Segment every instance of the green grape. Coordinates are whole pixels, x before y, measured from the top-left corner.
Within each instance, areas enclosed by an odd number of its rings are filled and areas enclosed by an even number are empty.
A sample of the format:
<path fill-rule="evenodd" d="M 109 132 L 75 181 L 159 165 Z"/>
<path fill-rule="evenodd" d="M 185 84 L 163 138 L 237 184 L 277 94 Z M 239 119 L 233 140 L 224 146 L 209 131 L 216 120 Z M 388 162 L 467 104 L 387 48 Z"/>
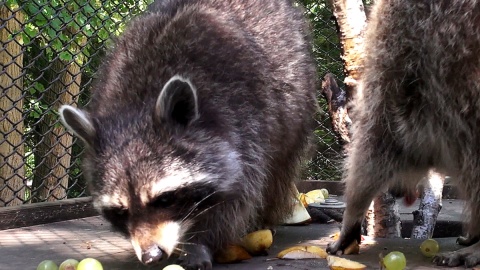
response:
<path fill-rule="evenodd" d="M 60 270 L 76 270 L 77 266 L 79 263 L 80 262 L 74 259 L 68 259 L 66 260 L 60 264 L 59 269 Z"/>
<path fill-rule="evenodd" d="M 58 270 L 58 265 L 57 267 L 56 263 L 51 260 L 45 260 L 41 262 L 40 262 L 38 266 L 37 265 L 37 270 Z"/>
<path fill-rule="evenodd" d="M 79 262 L 79 263 L 77 266 L 76 270 L 103 270 L 103 267 L 101 263 L 97 260 L 92 258 L 86 258 Z"/>
<path fill-rule="evenodd" d="M 406 265 L 406 259 L 403 253 L 398 251 L 393 251 L 386 255 L 383 259 L 383 265 L 385 266 L 386 270 L 401 270 L 405 269 Z"/>
<path fill-rule="evenodd" d="M 423 241 L 421 245 L 420 244 L 420 249 L 423 255 L 427 257 L 432 257 L 436 255 L 439 251 L 439 245 L 437 241 L 433 239 L 428 239 L 424 241 Z"/>

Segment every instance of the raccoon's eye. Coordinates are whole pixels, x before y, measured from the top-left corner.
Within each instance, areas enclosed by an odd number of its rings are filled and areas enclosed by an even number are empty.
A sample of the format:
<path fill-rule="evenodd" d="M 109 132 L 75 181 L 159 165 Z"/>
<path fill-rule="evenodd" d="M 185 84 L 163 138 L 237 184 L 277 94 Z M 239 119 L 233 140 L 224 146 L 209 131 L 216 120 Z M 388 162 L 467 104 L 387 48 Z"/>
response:
<path fill-rule="evenodd" d="M 103 210 L 104 215 L 109 217 L 113 217 L 119 219 L 124 219 L 128 218 L 128 209 L 124 208 L 108 208 Z"/>
<path fill-rule="evenodd" d="M 152 207 L 159 208 L 165 208 L 170 206 L 174 204 L 175 200 L 175 195 L 173 191 L 171 192 L 166 192 L 162 194 L 157 197 L 152 201 L 148 204 Z"/>
<path fill-rule="evenodd" d="M 126 235 L 128 235 L 127 221 L 129 217 L 129 213 L 127 208 L 107 208 L 102 211 L 103 212 L 103 216 L 113 225 L 113 228 L 122 233 Z"/>

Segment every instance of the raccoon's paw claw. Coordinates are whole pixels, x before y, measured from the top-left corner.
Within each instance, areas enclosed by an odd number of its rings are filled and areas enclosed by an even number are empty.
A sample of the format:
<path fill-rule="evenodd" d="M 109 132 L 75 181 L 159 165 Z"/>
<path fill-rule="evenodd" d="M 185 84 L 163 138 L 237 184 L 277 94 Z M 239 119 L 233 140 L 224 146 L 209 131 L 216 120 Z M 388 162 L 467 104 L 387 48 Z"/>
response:
<path fill-rule="evenodd" d="M 345 248 L 341 248 L 341 244 L 340 240 L 338 240 L 336 241 L 328 244 L 326 250 L 329 254 L 336 255 L 340 251 L 343 255 L 344 249 Z"/>
<path fill-rule="evenodd" d="M 356 240 L 359 245 L 361 241 L 361 226 L 359 221 L 352 226 L 343 228 L 338 240 L 334 242 L 328 244 L 326 251 L 331 254 L 335 255 L 336 254 L 337 254 L 340 250 L 343 255 L 345 249 Z"/>
<path fill-rule="evenodd" d="M 465 237 L 461 236 L 457 238 L 456 243 L 460 245 L 466 246 L 470 246 L 480 241 L 480 237 L 472 237 L 468 235 L 469 236 Z"/>
<path fill-rule="evenodd" d="M 434 257 L 433 262 L 440 266 L 446 266 L 453 267 L 463 265 L 468 268 L 473 267 L 480 264 L 480 242 L 477 243 L 469 247 L 461 249 L 457 251 L 438 254 L 438 255 Z"/>

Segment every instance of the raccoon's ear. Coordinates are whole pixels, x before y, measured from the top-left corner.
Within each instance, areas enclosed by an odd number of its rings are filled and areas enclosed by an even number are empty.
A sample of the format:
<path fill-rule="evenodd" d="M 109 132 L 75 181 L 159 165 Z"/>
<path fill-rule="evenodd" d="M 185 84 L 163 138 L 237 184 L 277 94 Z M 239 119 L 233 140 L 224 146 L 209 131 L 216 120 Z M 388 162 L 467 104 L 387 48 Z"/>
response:
<path fill-rule="evenodd" d="M 83 140 L 87 145 L 91 145 L 96 132 L 92 122 L 88 114 L 81 110 L 71 106 L 67 105 L 60 106 L 59 112 L 63 125 L 77 136 Z"/>
<path fill-rule="evenodd" d="M 155 116 L 160 123 L 162 123 L 177 126 L 185 127 L 192 122 L 199 118 L 197 94 L 196 89 L 189 80 L 177 75 L 175 75 L 166 83 L 160 93 L 155 106 Z"/>

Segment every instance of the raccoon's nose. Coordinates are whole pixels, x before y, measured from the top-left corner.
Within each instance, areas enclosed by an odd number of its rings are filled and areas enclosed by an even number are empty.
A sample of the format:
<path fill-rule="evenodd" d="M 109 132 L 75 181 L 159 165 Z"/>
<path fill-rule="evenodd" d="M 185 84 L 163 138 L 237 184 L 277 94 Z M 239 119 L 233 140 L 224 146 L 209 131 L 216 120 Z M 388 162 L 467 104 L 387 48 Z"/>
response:
<path fill-rule="evenodd" d="M 167 254 L 163 251 L 156 245 L 153 245 L 146 250 L 142 252 L 142 262 L 146 265 L 153 265 L 157 263 L 162 260 L 167 258 Z"/>

